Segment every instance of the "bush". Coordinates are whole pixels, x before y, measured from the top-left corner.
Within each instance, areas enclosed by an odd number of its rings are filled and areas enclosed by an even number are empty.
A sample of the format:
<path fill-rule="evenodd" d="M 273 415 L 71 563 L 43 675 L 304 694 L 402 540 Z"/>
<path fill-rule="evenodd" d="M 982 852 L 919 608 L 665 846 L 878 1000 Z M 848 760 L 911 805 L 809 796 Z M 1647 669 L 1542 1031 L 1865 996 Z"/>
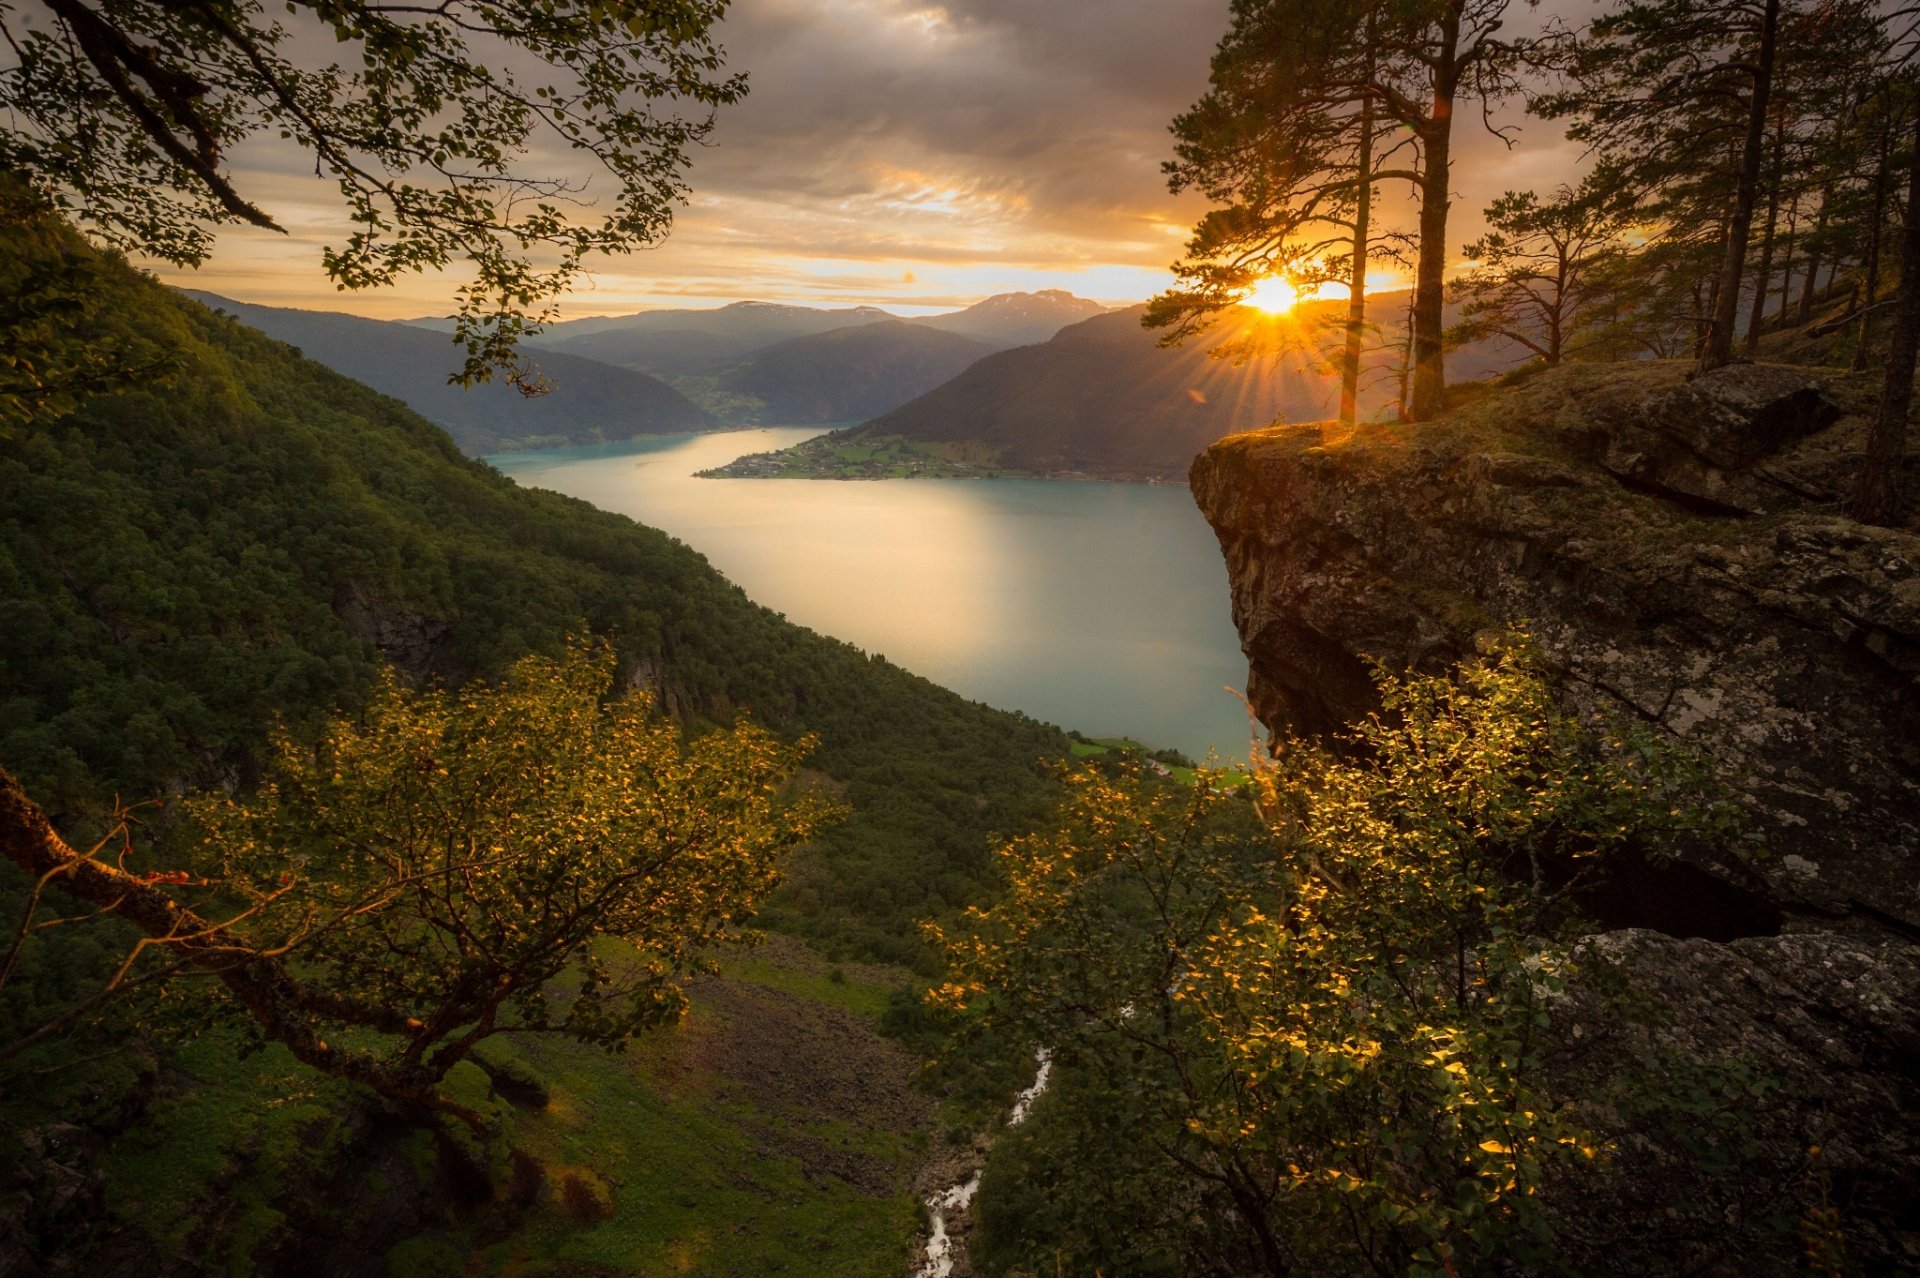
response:
<path fill-rule="evenodd" d="M 1595 1143 L 1544 1089 L 1539 1076 L 1579 917 L 1571 896 L 1607 856 L 1627 848 L 1653 855 L 1724 828 L 1720 809 L 1695 813 L 1681 799 L 1699 780 L 1693 763 L 1634 730 L 1588 732 L 1561 711 L 1522 650 L 1512 647 L 1457 679 L 1382 678 L 1383 714 L 1362 725 L 1340 753 L 1295 742 L 1255 778 L 1253 804 L 1211 793 L 1210 779 L 1184 793 L 1090 771 L 1073 776 L 1056 829 L 1004 848 L 1005 900 L 943 938 L 952 970 L 933 1000 L 1010 1035 L 1053 1046 L 1062 1082 L 1016 1150 L 1025 1178 L 1050 1187 L 1035 1197 L 991 1167 L 981 1191 L 982 1256 L 1045 1270 L 1058 1260 L 1074 1272 L 1473 1272 L 1546 1263 L 1553 1246 L 1539 1191 L 1546 1167 L 1596 1158 Z M 1119 1232 L 1110 1203 L 1133 1203 Z"/>

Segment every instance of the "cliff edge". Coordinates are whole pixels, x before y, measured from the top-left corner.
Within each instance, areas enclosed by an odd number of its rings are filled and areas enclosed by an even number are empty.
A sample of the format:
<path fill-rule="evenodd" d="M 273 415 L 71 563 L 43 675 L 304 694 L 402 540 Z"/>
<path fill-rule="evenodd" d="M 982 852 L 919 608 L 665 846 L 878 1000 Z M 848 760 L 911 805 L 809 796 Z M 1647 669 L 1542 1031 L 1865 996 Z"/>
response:
<path fill-rule="evenodd" d="M 1920 1262 L 1920 936 L 1920 531 L 1864 526 L 1842 514 L 1878 379 L 1782 365 L 1741 365 L 1697 378 L 1676 363 L 1550 369 L 1474 395 L 1443 419 L 1425 425 L 1288 425 L 1224 438 L 1195 461 L 1190 485 L 1225 554 L 1254 709 L 1276 736 L 1331 734 L 1374 708 L 1372 665 L 1438 672 L 1472 653 L 1485 632 L 1524 623 L 1576 708 L 1654 722 L 1707 754 L 1748 805 L 1753 844 L 1713 865 L 1638 868 L 1597 914 L 1602 931 L 1582 947 L 1594 966 L 1619 970 L 1654 1014 L 1632 1022 L 1585 1010 L 1568 1016 L 1567 1078 L 1593 1077 L 1626 1041 L 1695 1060 L 1750 1061 L 1769 1083 L 1723 1107 L 1741 1122 L 1758 1177 L 1738 1190 L 1672 1141 L 1614 1122 L 1624 1174 L 1592 1187 L 1565 1244 L 1607 1272 L 1715 1271 L 1738 1261 L 1768 1272 L 1813 1244 L 1761 1221 L 1761 1209 L 1722 1197 L 1764 1185 L 1804 1236 L 1811 1193 L 1837 1209 L 1850 1254 L 1873 1272 Z M 1670 1205 L 1684 1197 L 1696 1205 L 1689 1222 Z"/>
<path fill-rule="evenodd" d="M 1436 671 L 1471 653 L 1482 630 L 1525 622 L 1577 704 L 1618 709 L 1661 725 L 1715 758 L 1752 807 L 1754 833 L 1773 854 L 1750 863 L 1770 896 L 1791 914 L 1855 920 L 1920 938 L 1920 534 L 1859 524 L 1838 513 L 1868 409 L 1865 384 L 1784 366 L 1740 365 L 1691 381 L 1676 364 L 1566 367 L 1490 393 L 1442 420 L 1418 426 L 1285 426 L 1224 438 L 1195 461 L 1191 488 L 1223 546 L 1255 710 L 1272 730 L 1316 734 L 1334 730 L 1372 708 L 1371 664 Z"/>

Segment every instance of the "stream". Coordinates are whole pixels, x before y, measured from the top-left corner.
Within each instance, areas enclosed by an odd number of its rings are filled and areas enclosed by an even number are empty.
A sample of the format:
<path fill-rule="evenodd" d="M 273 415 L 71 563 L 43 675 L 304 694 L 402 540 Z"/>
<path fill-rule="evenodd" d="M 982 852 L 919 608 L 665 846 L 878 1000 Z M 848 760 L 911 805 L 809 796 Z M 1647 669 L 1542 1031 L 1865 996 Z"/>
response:
<path fill-rule="evenodd" d="M 924 1259 L 914 1273 L 916 1278 L 949 1278 L 958 1258 L 955 1242 L 948 1230 L 948 1215 L 962 1216 L 969 1211 L 980 1184 L 983 1168 L 975 1167 L 967 1177 L 947 1188 L 929 1195 L 925 1201 L 931 1227 L 925 1244 Z M 1007 1119 L 1007 1126 L 1017 1126 L 1026 1119 L 1034 1102 L 1046 1089 L 1050 1080 L 1052 1065 L 1050 1050 L 1042 1046 L 1035 1053 L 1036 1071 L 1033 1082 L 1016 1097 Z"/>

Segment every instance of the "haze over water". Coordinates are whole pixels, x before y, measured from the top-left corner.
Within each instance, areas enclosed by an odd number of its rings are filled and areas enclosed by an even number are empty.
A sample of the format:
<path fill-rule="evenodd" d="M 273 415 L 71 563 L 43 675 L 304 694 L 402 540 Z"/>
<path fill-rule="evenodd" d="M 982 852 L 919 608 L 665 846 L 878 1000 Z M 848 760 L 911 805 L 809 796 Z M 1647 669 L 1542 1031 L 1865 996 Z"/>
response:
<path fill-rule="evenodd" d="M 1203 758 L 1211 746 L 1224 758 L 1246 758 L 1250 728 L 1242 705 L 1225 689 L 1244 687 L 1245 664 L 1229 614 L 1227 578 L 1216 541 L 1184 487 L 1014 479 L 861 481 L 698 479 L 696 471 L 819 435 L 820 427 L 788 427 L 639 441 L 496 456 L 489 463 L 524 485 L 552 489 L 661 529 L 692 546 L 756 600 L 803 625 L 854 644 L 974 699 L 1100 736 L 1127 735 Z"/>

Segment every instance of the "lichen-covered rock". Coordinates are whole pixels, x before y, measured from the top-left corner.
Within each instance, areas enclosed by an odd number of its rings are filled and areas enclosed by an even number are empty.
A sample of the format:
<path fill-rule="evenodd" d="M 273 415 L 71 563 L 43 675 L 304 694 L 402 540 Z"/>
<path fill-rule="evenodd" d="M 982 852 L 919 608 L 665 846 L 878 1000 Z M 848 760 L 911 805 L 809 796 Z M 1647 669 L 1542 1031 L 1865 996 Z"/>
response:
<path fill-rule="evenodd" d="M 1570 448 L 1627 485 L 1659 495 L 1704 513 L 1753 514 L 1787 507 L 1807 494 L 1755 465 L 1834 424 L 1842 415 L 1842 407 L 1826 394 L 1823 382 L 1802 370 L 1773 366 L 1735 365 L 1673 385 L 1624 380 L 1609 393 L 1591 398 L 1577 415 L 1557 421 Z"/>
<path fill-rule="evenodd" d="M 1774 853 L 1756 866 L 1780 901 L 1806 912 L 1869 917 L 1920 930 L 1920 535 L 1864 526 L 1754 476 L 1763 463 L 1782 473 L 1827 472 L 1835 439 L 1859 428 L 1804 373 L 1749 365 L 1691 384 L 1670 366 L 1562 370 L 1494 395 L 1455 417 L 1422 427 L 1287 426 L 1223 439 L 1195 462 L 1191 484 L 1226 553 L 1234 614 L 1250 664 L 1249 699 L 1269 727 L 1312 734 L 1334 730 L 1372 707 L 1371 663 L 1438 671 L 1471 652 L 1478 631 L 1525 623 L 1584 707 L 1609 706 L 1663 725 L 1714 756 L 1754 807 L 1756 833 Z M 1764 486 L 1776 494 L 1771 515 L 1737 517 L 1723 498 Z M 1756 413 L 1781 452 L 1734 442 L 1731 419 Z M 1664 461 L 1641 442 L 1656 435 L 1674 442 Z M 1665 415 L 1629 427 L 1632 404 Z"/>
<path fill-rule="evenodd" d="M 1603 998 L 1579 998 L 1555 1020 L 1562 1043 L 1553 1067 L 1565 1085 L 1586 1091 L 1576 1109 L 1610 1147 L 1602 1163 L 1553 1187 L 1570 1226 L 1560 1245 L 1575 1271 L 1621 1273 L 1756 1273 L 1798 1273 L 1809 1234 L 1824 1235 L 1865 1272 L 1913 1272 L 1920 1260 L 1920 950 L 1898 943 L 1870 945 L 1828 931 L 1741 940 L 1725 944 L 1627 930 L 1593 937 L 1578 954 L 1588 987 L 1628 986 L 1639 1005 L 1631 1018 Z"/>

